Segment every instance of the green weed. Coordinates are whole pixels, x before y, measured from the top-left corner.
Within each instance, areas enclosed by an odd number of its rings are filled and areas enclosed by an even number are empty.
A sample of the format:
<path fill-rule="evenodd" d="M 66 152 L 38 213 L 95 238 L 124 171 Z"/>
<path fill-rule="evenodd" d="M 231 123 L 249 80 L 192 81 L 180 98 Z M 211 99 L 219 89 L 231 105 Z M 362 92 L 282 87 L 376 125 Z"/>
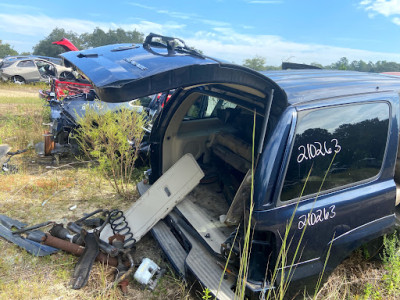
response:
<path fill-rule="evenodd" d="M 207 300 L 212 299 L 212 295 L 209 289 L 208 288 L 204 288 L 206 289 L 203 289 L 203 293 L 202 298 L 203 300 Z"/>
<path fill-rule="evenodd" d="M 97 171 L 107 178 L 117 193 L 127 199 L 133 197 L 135 178 L 134 179 L 135 162 L 138 156 L 138 150 L 144 134 L 143 128 L 145 124 L 143 115 L 125 108 L 120 109 L 118 112 L 111 111 L 107 111 L 101 114 L 93 108 L 87 107 L 85 116 L 78 120 L 79 127 L 75 136 L 75 138 L 86 156 L 99 161 L 95 167 Z M 98 101 L 95 105 L 100 108 L 107 105 Z"/>
<path fill-rule="evenodd" d="M 378 300 L 383 299 L 381 294 L 379 290 L 378 290 L 376 286 L 372 285 L 371 283 L 367 283 L 365 286 L 364 293 L 364 297 L 363 297 L 365 300 L 370 299 Z"/>
<path fill-rule="evenodd" d="M 400 242 L 396 232 L 388 237 L 385 234 L 383 241 L 384 247 L 383 252 L 381 256 L 386 274 L 383 275 L 382 279 L 384 283 L 385 288 L 389 295 L 399 294 L 400 290 L 400 256 L 399 254 Z"/>

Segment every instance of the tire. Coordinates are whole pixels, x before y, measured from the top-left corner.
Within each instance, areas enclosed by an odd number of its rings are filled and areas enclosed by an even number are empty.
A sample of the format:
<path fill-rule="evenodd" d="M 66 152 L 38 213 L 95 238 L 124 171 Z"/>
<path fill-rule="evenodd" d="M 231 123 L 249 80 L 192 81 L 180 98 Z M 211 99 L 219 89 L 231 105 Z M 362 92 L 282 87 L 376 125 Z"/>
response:
<path fill-rule="evenodd" d="M 24 78 L 23 77 L 16 75 L 18 76 L 12 76 L 10 79 L 11 82 L 18 84 L 24 84 L 26 83 Z"/>

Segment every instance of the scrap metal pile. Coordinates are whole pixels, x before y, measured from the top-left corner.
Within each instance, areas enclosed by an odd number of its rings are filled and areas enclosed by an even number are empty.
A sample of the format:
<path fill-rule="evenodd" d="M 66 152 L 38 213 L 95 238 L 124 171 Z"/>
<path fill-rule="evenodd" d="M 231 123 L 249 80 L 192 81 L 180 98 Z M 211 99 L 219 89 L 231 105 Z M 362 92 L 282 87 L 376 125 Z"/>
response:
<path fill-rule="evenodd" d="M 140 265 L 135 263 L 134 257 L 136 243 L 146 234 L 161 220 L 167 216 L 180 201 L 199 184 L 204 174 L 194 158 L 191 154 L 186 154 L 180 159 L 156 181 L 153 185 L 145 187 L 137 187 L 146 190 L 142 195 L 125 213 L 120 210 L 107 210 L 99 209 L 73 222 L 69 222 L 66 226 L 50 221 L 30 226 L 0 214 L 0 236 L 13 243 L 23 248 L 33 255 L 38 256 L 50 255 L 61 249 L 80 257 L 76 265 L 72 276 L 71 285 L 72 289 L 79 289 L 86 285 L 92 267 L 95 260 L 116 268 L 115 281 L 121 288 L 124 293 L 127 291 L 128 277 L 135 269 L 134 278 L 143 285 L 153 290 L 164 271 L 148 258 L 143 259 Z M 52 225 L 51 229 L 46 233 L 38 229 Z"/>
<path fill-rule="evenodd" d="M 119 210 L 107 210 L 99 209 L 73 222 L 70 222 L 66 225 L 50 221 L 31 226 L 4 215 L 0 215 L 0 236 L 24 249 L 34 256 L 46 256 L 62 250 L 80 257 L 75 266 L 70 285 L 72 289 L 80 289 L 86 285 L 94 262 L 97 261 L 115 268 L 115 284 L 119 285 L 123 293 L 126 294 L 129 281 L 129 276 L 136 270 L 133 277 L 144 286 L 153 290 L 164 271 L 147 257 L 140 264 L 135 262 L 134 258 L 136 242 L 123 212 Z M 100 238 L 100 234 L 106 226 L 110 226 L 113 233 L 106 242 Z M 49 231 L 45 233 L 38 229 L 51 226 Z"/>

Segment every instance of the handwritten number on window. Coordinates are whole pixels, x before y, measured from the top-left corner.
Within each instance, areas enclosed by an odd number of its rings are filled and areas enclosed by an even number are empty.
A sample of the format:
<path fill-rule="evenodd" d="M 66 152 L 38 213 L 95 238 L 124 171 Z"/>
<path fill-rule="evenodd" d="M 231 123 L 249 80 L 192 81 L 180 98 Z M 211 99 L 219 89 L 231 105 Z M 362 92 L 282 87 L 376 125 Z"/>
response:
<path fill-rule="evenodd" d="M 300 163 L 304 161 L 305 160 L 311 160 L 319 156 L 324 156 L 328 154 L 332 154 L 333 150 L 337 155 L 341 150 L 341 145 L 340 147 L 339 142 L 337 139 L 333 139 L 329 142 L 325 141 L 323 143 L 319 142 L 315 142 L 308 144 L 299 146 L 298 149 L 300 153 L 299 154 L 297 158 L 297 162 Z M 329 145 L 326 144 L 329 143 Z"/>

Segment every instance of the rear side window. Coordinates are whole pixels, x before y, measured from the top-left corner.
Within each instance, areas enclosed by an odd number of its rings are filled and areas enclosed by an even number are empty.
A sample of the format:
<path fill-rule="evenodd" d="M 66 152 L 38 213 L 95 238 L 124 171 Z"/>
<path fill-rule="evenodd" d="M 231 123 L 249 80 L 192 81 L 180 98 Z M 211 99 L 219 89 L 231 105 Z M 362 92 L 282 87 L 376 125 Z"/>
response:
<path fill-rule="evenodd" d="M 25 61 L 23 61 L 19 62 L 17 66 L 20 67 L 35 67 L 35 65 L 33 61 L 29 60 Z"/>
<path fill-rule="evenodd" d="M 234 109 L 237 105 L 228 101 L 207 95 L 202 95 L 204 96 L 199 97 L 190 108 L 185 116 L 185 120 L 190 120 L 217 117 L 219 113 L 227 109 Z"/>
<path fill-rule="evenodd" d="M 291 200 L 299 197 L 304 186 L 303 196 L 318 193 L 319 190 L 323 191 L 361 181 L 376 176 L 381 169 L 387 141 L 389 121 L 389 105 L 383 102 L 354 105 L 350 105 L 299 112 L 292 151 L 281 195 L 281 201 Z M 305 186 L 305 181 L 311 169 L 310 178 Z M 329 168 L 325 181 L 323 179 Z"/>

